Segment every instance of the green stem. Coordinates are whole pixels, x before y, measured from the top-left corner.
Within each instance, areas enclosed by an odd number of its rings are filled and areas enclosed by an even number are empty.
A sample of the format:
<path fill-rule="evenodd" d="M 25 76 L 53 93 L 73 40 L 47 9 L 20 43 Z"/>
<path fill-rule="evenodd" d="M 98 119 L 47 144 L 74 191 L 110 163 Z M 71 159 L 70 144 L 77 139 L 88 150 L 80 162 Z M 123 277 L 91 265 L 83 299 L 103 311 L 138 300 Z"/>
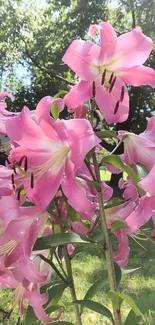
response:
<path fill-rule="evenodd" d="M 96 180 L 96 179 L 92 170 L 90 164 L 86 158 L 84 161 L 92 177 L 95 182 Z"/>
<path fill-rule="evenodd" d="M 59 261 L 59 257 L 58 257 L 56 252 L 54 252 L 54 255 L 59 265 L 59 266 L 61 269 L 65 277 L 66 279 L 67 277 L 67 275 L 60 260 Z"/>
<path fill-rule="evenodd" d="M 71 260 L 70 260 L 68 255 L 67 248 L 65 245 L 63 248 L 64 257 L 66 265 L 68 280 L 70 288 L 71 296 L 73 301 L 76 301 L 77 299 L 75 288 L 73 275 L 72 271 Z M 74 304 L 74 310 L 76 318 L 76 325 L 82 325 L 82 322 L 80 313 L 78 305 Z M 55 201 L 55 202 L 59 216 L 59 221 L 60 219 L 61 212 L 60 210 L 58 202 Z M 60 225 L 61 233 L 65 232 L 64 231 L 63 227 L 61 222 L 58 224 Z"/>
<path fill-rule="evenodd" d="M 67 249 L 68 248 L 64 247 L 64 257 L 66 265 L 66 267 L 68 275 L 68 279 L 70 284 L 70 288 L 71 296 L 73 301 L 76 301 L 77 299 L 75 288 L 73 276 L 71 264 L 71 262 L 68 255 Z M 75 304 L 74 306 L 74 310 L 76 317 L 76 325 L 82 325 L 82 322 L 80 313 L 78 305 Z"/>
<path fill-rule="evenodd" d="M 104 238 L 105 242 L 104 241 L 106 262 L 107 267 L 109 282 L 110 289 L 114 291 L 117 291 L 116 280 L 114 267 L 112 255 L 112 250 L 110 238 L 107 227 L 105 213 L 104 206 L 102 188 L 98 193 L 99 206 L 100 218 L 102 230 L 104 234 Z M 113 303 L 114 321 L 114 325 L 121 325 L 121 320 L 120 309 L 119 311 Z M 99 168 L 95 152 L 93 155 L 93 159 L 96 175 L 98 182 L 101 185 L 100 171 Z"/>
<path fill-rule="evenodd" d="M 51 266 L 53 269 L 61 279 L 61 280 L 67 284 L 68 286 L 69 282 L 68 284 L 68 279 L 65 278 L 59 271 L 53 262 L 41 254 L 39 254 L 39 257 Z"/>
<path fill-rule="evenodd" d="M 123 140 L 122 140 L 119 142 L 118 143 L 114 149 L 110 152 L 110 155 L 114 154 L 116 151 L 120 146 L 123 142 Z"/>

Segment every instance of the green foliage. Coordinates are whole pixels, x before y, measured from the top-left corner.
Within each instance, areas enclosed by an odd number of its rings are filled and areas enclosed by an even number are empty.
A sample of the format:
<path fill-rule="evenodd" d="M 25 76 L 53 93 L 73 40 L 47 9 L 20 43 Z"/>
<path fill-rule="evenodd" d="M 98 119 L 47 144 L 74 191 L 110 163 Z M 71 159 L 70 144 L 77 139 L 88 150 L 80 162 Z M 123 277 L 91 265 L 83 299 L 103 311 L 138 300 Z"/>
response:
<path fill-rule="evenodd" d="M 96 242 L 92 240 L 92 238 L 87 237 L 89 236 L 84 236 L 73 233 L 60 233 L 56 234 L 53 234 L 51 235 L 38 238 L 35 244 L 34 249 L 35 250 L 47 249 L 50 248 L 68 244 L 81 245 L 93 245 L 93 246 L 97 245 L 97 240 Z"/>
<path fill-rule="evenodd" d="M 138 183 L 140 180 L 138 177 L 138 176 L 129 165 L 127 165 L 124 163 L 122 161 L 120 157 L 114 154 L 112 155 L 110 155 L 103 158 L 101 163 L 107 163 L 112 165 L 127 173 L 134 183 L 137 189 L 137 190 L 142 197 L 145 193 L 138 185 Z"/>
<path fill-rule="evenodd" d="M 109 309 L 103 305 L 100 304 L 94 301 L 90 300 L 78 300 L 74 302 L 73 303 L 81 305 L 90 309 L 94 311 L 107 317 L 108 318 L 113 320 L 113 317 Z"/>

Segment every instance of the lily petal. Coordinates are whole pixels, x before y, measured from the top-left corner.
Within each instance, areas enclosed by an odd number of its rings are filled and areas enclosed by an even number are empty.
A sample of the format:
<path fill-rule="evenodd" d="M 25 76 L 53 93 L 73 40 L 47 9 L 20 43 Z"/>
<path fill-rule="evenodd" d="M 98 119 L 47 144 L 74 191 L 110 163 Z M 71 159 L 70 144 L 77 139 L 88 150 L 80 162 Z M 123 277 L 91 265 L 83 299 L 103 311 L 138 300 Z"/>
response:
<path fill-rule="evenodd" d="M 82 80 L 88 80 L 92 79 L 96 76 L 97 76 L 99 72 L 97 67 L 96 66 L 92 64 L 92 60 L 98 57 L 100 48 L 96 44 L 80 40 L 74 40 L 69 47 L 66 52 L 62 59 L 62 61 L 66 63 Z"/>

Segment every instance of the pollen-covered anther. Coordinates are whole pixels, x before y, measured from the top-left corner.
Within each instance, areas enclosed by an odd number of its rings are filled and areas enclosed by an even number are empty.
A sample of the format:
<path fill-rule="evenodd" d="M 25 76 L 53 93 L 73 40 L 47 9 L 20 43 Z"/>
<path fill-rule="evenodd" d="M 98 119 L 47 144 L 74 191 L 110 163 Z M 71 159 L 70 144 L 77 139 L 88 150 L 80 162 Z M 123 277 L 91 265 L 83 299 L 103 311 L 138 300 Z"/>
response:
<path fill-rule="evenodd" d="M 96 94 L 96 88 L 95 81 L 93 81 L 92 88 L 92 98 L 95 98 Z"/>
<path fill-rule="evenodd" d="M 117 101 L 117 102 L 114 109 L 114 114 L 116 114 L 118 110 L 120 102 L 121 101 Z"/>
<path fill-rule="evenodd" d="M 31 189 L 35 188 L 34 187 L 34 177 L 33 173 L 31 173 L 31 177 L 30 184 Z"/>
<path fill-rule="evenodd" d="M 110 76 L 109 83 L 111 84 L 113 79 L 114 73 L 113 71 Z"/>
<path fill-rule="evenodd" d="M 109 89 L 109 93 L 111 93 L 115 84 L 116 80 L 116 75 L 113 80 Z"/>
<path fill-rule="evenodd" d="M 120 102 L 122 102 L 124 98 L 125 90 L 124 86 L 122 86 L 120 98 Z"/>
<path fill-rule="evenodd" d="M 101 84 L 102 86 L 104 84 L 106 76 L 106 69 L 105 69 L 102 75 Z"/>

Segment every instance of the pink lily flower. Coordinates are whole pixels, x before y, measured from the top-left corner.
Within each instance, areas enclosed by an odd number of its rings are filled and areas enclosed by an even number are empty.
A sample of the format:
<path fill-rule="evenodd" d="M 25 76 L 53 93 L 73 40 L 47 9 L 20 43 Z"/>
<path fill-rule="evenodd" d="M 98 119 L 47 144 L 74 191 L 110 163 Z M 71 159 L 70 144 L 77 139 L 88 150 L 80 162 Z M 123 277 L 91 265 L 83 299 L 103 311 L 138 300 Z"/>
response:
<path fill-rule="evenodd" d="M 125 181 L 121 178 L 119 181 L 119 188 L 124 190 L 123 193 L 123 195 L 124 199 L 129 200 L 136 202 L 138 199 L 138 193 L 136 188 L 132 180 L 128 177 L 127 178 Z"/>
<path fill-rule="evenodd" d="M 45 270 L 48 275 L 41 284 L 39 281 L 34 283 L 30 281 L 25 278 L 25 274 L 22 273 L 20 265 L 16 264 L 9 270 L 5 273 L 0 275 L 0 288 L 15 288 L 14 294 L 15 298 L 15 303 L 17 303 L 21 314 L 26 314 L 27 310 L 24 305 L 24 300 L 27 300 L 28 305 L 32 306 L 34 312 L 38 319 L 42 322 L 47 323 L 58 320 L 61 316 L 61 311 L 59 308 L 57 317 L 49 317 L 46 313 L 43 307 L 48 301 L 48 293 L 40 294 L 40 287 L 47 283 L 50 279 L 51 273 L 51 269 L 49 269 L 49 265 L 43 261 L 38 257 L 37 258 L 38 269 L 43 273 Z M 42 253 L 46 256 L 46 251 Z"/>
<path fill-rule="evenodd" d="M 110 208 L 105 210 L 106 214 L 106 218 L 108 226 L 110 229 L 112 223 L 117 220 L 123 220 L 126 222 L 127 228 L 121 229 L 116 230 L 114 233 L 118 241 L 118 247 L 117 251 L 113 254 L 113 258 L 115 262 L 119 264 L 120 267 L 124 267 L 128 262 L 129 254 L 130 250 L 129 245 L 128 236 L 133 236 L 136 234 L 140 227 L 147 223 L 151 217 L 153 213 L 154 207 L 155 206 L 153 202 L 152 197 L 147 196 L 143 196 L 145 197 L 140 198 L 136 207 L 135 202 L 131 200 L 125 203 L 115 207 Z M 143 180 L 138 184 L 141 186 L 141 182 L 143 183 Z"/>
<path fill-rule="evenodd" d="M 12 178 L 12 170 L 10 170 L 6 167 L 2 166 L 0 166 L 0 198 L 1 200 L 2 196 L 8 196 L 13 195 L 15 191 L 14 190 L 11 178 Z"/>
<path fill-rule="evenodd" d="M 72 171 L 72 166 L 70 166 L 70 171 L 68 168 L 68 173 L 64 178 L 63 182 L 62 183 L 62 188 L 64 193 L 68 199 L 68 203 L 79 213 L 82 219 L 86 219 L 92 221 L 93 221 L 95 211 L 98 205 L 98 195 L 97 191 L 93 185 L 89 183 L 89 179 L 91 181 L 93 180 L 85 164 L 84 164 L 76 171 L 74 179 L 72 176 L 73 170 Z M 102 185 L 102 189 L 103 197 L 104 202 L 108 201 L 111 197 L 113 193 L 113 189 L 105 183 L 103 181 Z M 83 177 L 87 179 L 88 179 L 88 183 L 85 179 L 80 178 Z"/>
<path fill-rule="evenodd" d="M 155 126 L 155 117 L 152 117 L 147 119 L 148 121 L 148 125 L 146 130 L 142 133 L 138 135 L 129 132 L 123 131 L 119 131 L 118 134 L 120 140 L 123 139 L 124 145 L 124 153 L 122 156 L 122 160 L 127 164 L 132 164 L 133 162 L 138 163 L 143 163 L 150 171 L 153 166 L 154 166 L 155 162 L 155 137 L 154 139 L 155 134 L 154 130 Z"/>
<path fill-rule="evenodd" d="M 12 141 L 20 147 L 13 148 L 10 154 L 9 159 L 16 169 L 16 173 L 23 175 L 24 180 L 23 185 L 28 197 L 32 201 L 43 210 L 47 207 L 52 199 L 56 194 L 64 176 L 68 174 L 68 171 L 72 169 L 72 178 L 74 178 L 75 171 L 82 165 L 86 154 L 101 141 L 96 136 L 89 122 L 85 119 L 63 120 L 58 119 L 53 121 L 50 117 L 49 112 L 49 106 L 45 106 L 41 109 L 37 107 L 35 118 L 35 120 L 32 120 L 30 111 L 26 108 L 15 118 L 6 122 L 7 132 Z M 27 162 L 26 170 L 22 167 L 25 162 L 23 157 L 26 157 Z"/>
<path fill-rule="evenodd" d="M 30 258 L 33 247 L 36 240 L 42 230 L 47 219 L 48 214 L 46 213 L 41 214 L 37 207 L 19 207 L 19 203 L 14 196 L 6 196 L 1 198 L 0 203 L 0 221 L 1 219 L 0 228 L 0 256 L 4 258 L 4 264 L 6 268 L 7 268 L 15 262 L 20 260 L 20 266 L 22 274 L 24 274 L 27 279 L 35 283 L 39 279 L 43 281 L 47 276 L 38 275 L 38 273 L 31 262 Z"/>
<path fill-rule="evenodd" d="M 75 111 L 74 118 L 86 118 L 87 113 L 88 111 L 88 107 L 85 105 L 81 105 L 74 110 Z"/>
<path fill-rule="evenodd" d="M 155 88 L 155 72 L 150 68 L 143 65 L 151 52 L 153 45 L 153 41 L 148 37 L 143 34 L 140 27 L 138 27 L 129 32 L 122 35 L 117 38 L 117 36 L 113 28 L 109 23 L 101 22 L 98 26 L 92 25 L 89 30 L 91 37 L 96 38 L 96 32 L 98 32 L 100 36 L 100 46 L 91 42 L 79 40 L 74 40 L 69 47 L 62 59 L 76 74 L 80 77 L 81 81 L 71 89 L 69 93 L 64 97 L 65 102 L 69 109 L 73 109 L 84 103 L 87 99 L 94 98 L 104 117 L 108 124 L 125 121 L 127 119 L 129 111 L 129 100 L 128 91 L 125 84 L 128 83 L 134 86 L 149 85 Z"/>
<path fill-rule="evenodd" d="M 128 235 L 127 230 L 128 232 L 128 228 L 124 228 L 126 229 L 119 229 L 114 232 L 115 237 L 116 236 L 118 243 L 118 247 L 117 251 L 113 253 L 113 259 L 120 267 L 124 267 L 128 262 L 130 249 L 129 244 Z M 130 201 L 117 206 L 115 206 L 111 208 L 106 209 L 105 211 L 107 224 L 109 229 L 111 228 L 111 224 L 115 221 L 120 220 L 125 220 L 126 222 L 127 217 L 131 214 L 134 209 L 136 204 L 132 201 Z"/>

